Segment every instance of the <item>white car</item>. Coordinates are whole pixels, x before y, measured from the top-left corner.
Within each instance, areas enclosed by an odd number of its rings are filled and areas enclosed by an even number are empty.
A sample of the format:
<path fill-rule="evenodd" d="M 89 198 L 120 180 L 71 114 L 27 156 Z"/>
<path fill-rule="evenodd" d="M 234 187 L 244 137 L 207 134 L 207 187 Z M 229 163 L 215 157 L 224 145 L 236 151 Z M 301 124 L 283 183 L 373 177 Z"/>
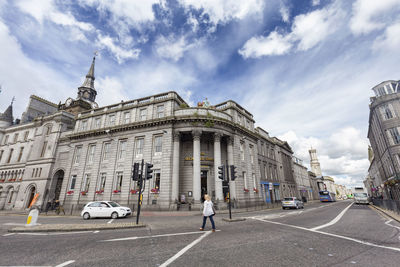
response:
<path fill-rule="evenodd" d="M 291 208 L 299 209 L 300 208 L 304 208 L 304 203 L 295 197 L 287 197 L 282 200 L 282 209 Z"/>
<path fill-rule="evenodd" d="M 113 219 L 129 216 L 132 213 L 130 208 L 121 206 L 117 203 L 112 201 L 96 201 L 94 202 L 90 202 L 84 206 L 83 211 L 82 209 L 81 215 L 85 221 L 86 220 L 96 217 L 110 217 Z"/>

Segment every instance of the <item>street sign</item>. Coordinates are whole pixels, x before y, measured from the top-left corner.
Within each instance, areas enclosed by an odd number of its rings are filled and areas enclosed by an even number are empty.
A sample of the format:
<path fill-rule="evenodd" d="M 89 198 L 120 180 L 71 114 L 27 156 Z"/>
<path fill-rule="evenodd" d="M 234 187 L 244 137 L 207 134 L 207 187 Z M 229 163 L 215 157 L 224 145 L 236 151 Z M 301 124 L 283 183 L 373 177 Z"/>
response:
<path fill-rule="evenodd" d="M 271 181 L 269 184 L 269 190 L 273 190 L 273 183 Z"/>

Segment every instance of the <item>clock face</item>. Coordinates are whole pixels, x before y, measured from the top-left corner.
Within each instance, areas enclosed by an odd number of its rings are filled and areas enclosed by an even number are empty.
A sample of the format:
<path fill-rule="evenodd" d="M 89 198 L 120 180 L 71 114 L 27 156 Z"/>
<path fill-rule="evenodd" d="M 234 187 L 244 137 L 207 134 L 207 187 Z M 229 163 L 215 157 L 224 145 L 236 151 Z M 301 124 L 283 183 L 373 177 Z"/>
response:
<path fill-rule="evenodd" d="M 69 97 L 66 101 L 65 105 L 68 107 L 72 104 L 73 100 L 70 98 Z"/>

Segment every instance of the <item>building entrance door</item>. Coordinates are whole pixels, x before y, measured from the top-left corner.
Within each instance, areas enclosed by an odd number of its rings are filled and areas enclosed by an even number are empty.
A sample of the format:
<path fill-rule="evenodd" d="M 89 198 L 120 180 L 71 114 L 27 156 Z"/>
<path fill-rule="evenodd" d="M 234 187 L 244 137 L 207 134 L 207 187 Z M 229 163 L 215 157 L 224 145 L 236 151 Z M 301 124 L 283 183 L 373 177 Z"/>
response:
<path fill-rule="evenodd" d="M 30 192 L 28 196 L 29 197 L 27 203 L 26 202 L 26 207 L 24 208 L 28 208 L 33 199 L 35 195 L 35 191 L 36 191 L 35 187 L 32 187 L 30 190 Z"/>
<path fill-rule="evenodd" d="M 201 171 L 201 201 L 204 202 L 204 195 L 207 194 L 208 190 L 207 192 L 207 171 Z"/>

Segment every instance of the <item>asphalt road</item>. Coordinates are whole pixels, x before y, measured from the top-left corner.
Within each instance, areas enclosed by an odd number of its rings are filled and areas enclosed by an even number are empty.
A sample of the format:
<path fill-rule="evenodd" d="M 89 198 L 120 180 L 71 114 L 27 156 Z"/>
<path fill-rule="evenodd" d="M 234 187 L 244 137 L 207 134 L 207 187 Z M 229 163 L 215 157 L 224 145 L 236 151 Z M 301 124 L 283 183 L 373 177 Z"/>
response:
<path fill-rule="evenodd" d="M 0 216 L 0 266 L 168 266 L 399 266 L 400 252 L 400 224 L 387 218 L 368 206 L 353 205 L 349 200 L 335 203 L 314 203 L 307 205 L 301 210 L 283 210 L 279 209 L 233 214 L 233 217 L 245 217 L 246 221 L 236 222 L 226 222 L 222 220 L 228 214 L 216 214 L 215 219 L 218 231 L 214 233 L 210 231 L 199 231 L 201 216 L 182 213 L 173 216 L 144 213 L 140 220 L 149 227 L 122 230 L 86 232 L 13 234 L 7 232 L 8 228 L 25 222 L 27 216 Z M 135 221 L 135 217 L 115 220 L 99 219 L 84 221 L 78 217 L 61 216 L 53 217 L 40 216 L 39 223 L 94 223 Z M 210 230 L 210 223 L 207 221 L 206 230 Z"/>

